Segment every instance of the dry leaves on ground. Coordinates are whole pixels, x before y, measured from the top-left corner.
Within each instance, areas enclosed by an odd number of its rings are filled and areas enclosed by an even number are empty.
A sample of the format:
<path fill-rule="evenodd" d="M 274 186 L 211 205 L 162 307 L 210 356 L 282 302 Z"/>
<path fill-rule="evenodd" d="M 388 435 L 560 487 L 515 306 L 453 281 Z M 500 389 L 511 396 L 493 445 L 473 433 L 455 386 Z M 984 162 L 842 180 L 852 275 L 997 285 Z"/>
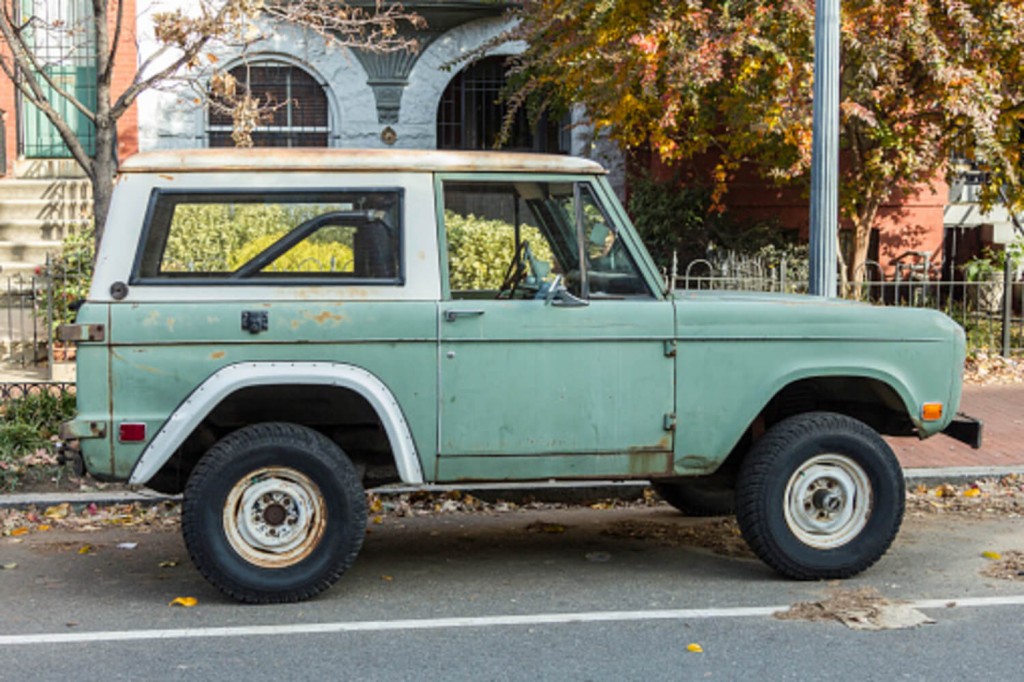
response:
<path fill-rule="evenodd" d="M 721 518 L 692 525 L 685 523 L 663 523 L 640 520 L 628 520 L 615 523 L 601 532 L 605 536 L 642 540 L 652 540 L 663 546 L 686 546 L 702 548 L 724 556 L 750 558 L 755 557 L 743 538 L 734 518 Z"/>
<path fill-rule="evenodd" d="M 502 501 L 489 502 L 464 492 L 456 490 L 443 492 L 420 491 L 395 495 L 379 495 L 371 493 L 368 497 L 368 507 L 372 515 L 403 517 L 426 516 L 434 514 L 471 513 L 499 514 L 517 511 L 550 511 L 579 508 L 580 504 L 532 501 L 518 502 Z M 637 500 L 603 499 L 583 505 L 596 510 L 604 510 L 654 506 L 661 503 L 653 491 L 648 488 L 642 498 Z"/>
<path fill-rule="evenodd" d="M 1013 358 L 1005 358 L 993 352 L 987 351 L 979 351 L 972 354 L 967 358 L 965 363 L 964 382 L 968 384 L 980 385 L 1024 383 L 1024 360 Z"/>
<path fill-rule="evenodd" d="M 66 503 L 47 508 L 41 512 L 32 507 L 26 510 L 0 509 L 0 536 L 23 537 L 33 533 L 41 533 L 56 529 L 83 531 L 95 531 L 113 526 L 133 527 L 142 531 L 176 527 L 180 519 L 180 505 L 172 502 L 162 502 L 155 505 L 144 506 L 140 503 L 99 506 L 91 504 L 78 507 Z"/>
<path fill-rule="evenodd" d="M 945 484 L 931 487 L 919 486 L 907 493 L 907 513 L 918 516 L 946 513 L 962 514 L 981 517 L 996 515 L 1014 518 L 1024 516 L 1024 477 L 1014 474 L 1000 478 L 982 479 L 970 484 L 960 485 Z"/>
<path fill-rule="evenodd" d="M 1010 550 L 996 555 L 998 558 L 991 561 L 982 569 L 981 574 L 985 576 L 1004 580 L 1019 581 L 1024 581 L 1024 551 Z"/>
<path fill-rule="evenodd" d="M 812 602 L 798 602 L 785 611 L 774 613 L 776 618 L 782 620 L 832 621 L 839 622 L 852 629 L 865 630 L 902 629 L 935 622 L 904 602 L 888 600 L 873 588 L 861 588 L 854 590 L 832 589 L 824 600 Z"/>

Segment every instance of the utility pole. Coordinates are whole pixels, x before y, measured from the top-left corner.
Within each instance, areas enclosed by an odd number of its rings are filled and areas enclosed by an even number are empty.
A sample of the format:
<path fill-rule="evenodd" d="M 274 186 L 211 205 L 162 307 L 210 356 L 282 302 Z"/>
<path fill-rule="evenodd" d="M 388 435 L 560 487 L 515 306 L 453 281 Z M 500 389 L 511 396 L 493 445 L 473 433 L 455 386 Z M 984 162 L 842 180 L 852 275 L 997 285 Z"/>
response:
<path fill-rule="evenodd" d="M 809 262 L 810 279 L 809 286 L 811 294 L 835 298 L 837 291 L 838 180 L 839 116 L 840 0 L 817 0 L 815 16 L 815 38 L 812 153 Z"/>

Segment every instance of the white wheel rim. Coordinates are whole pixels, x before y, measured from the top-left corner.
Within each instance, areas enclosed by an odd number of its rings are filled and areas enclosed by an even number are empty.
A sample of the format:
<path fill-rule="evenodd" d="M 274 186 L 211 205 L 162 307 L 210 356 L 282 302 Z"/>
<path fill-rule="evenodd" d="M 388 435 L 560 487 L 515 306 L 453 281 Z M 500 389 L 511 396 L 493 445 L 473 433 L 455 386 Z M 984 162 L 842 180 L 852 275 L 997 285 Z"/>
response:
<path fill-rule="evenodd" d="M 803 543 L 813 548 L 825 550 L 839 547 L 855 539 L 866 527 L 873 505 L 873 490 L 868 476 L 860 465 L 848 457 L 836 454 L 823 454 L 809 459 L 792 474 L 785 488 L 784 509 L 786 523 L 792 533 Z"/>
<path fill-rule="evenodd" d="M 227 538 L 232 548 L 249 563 L 266 568 L 284 568 L 300 562 L 318 545 L 323 536 L 326 523 L 326 511 L 323 497 L 319 488 L 311 479 L 294 469 L 283 467 L 268 467 L 251 472 L 233 486 L 227 497 L 223 512 L 223 523 Z"/>

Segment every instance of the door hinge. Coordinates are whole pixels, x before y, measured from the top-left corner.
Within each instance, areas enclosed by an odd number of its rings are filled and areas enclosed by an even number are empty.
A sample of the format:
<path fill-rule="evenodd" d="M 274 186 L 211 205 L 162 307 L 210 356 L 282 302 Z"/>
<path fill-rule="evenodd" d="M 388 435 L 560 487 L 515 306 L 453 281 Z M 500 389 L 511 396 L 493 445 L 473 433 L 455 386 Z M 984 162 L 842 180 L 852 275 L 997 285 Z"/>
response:
<path fill-rule="evenodd" d="M 677 423 L 676 413 L 665 413 L 664 417 L 663 428 L 667 431 L 675 431 Z"/>
<path fill-rule="evenodd" d="M 664 343 L 664 355 L 667 357 L 675 357 L 677 350 L 677 345 L 675 340 L 666 340 Z"/>

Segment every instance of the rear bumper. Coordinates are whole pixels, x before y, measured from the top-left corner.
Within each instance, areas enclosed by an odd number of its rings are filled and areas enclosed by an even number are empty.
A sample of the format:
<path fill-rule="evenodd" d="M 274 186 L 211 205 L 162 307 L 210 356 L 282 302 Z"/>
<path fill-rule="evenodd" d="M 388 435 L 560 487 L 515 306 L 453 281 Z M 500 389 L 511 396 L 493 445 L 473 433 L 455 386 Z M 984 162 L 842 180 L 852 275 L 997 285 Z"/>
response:
<path fill-rule="evenodd" d="M 982 444 L 982 438 L 983 422 L 980 420 L 958 412 L 950 423 L 941 433 L 962 442 L 970 446 L 974 449 L 979 449 Z"/>

